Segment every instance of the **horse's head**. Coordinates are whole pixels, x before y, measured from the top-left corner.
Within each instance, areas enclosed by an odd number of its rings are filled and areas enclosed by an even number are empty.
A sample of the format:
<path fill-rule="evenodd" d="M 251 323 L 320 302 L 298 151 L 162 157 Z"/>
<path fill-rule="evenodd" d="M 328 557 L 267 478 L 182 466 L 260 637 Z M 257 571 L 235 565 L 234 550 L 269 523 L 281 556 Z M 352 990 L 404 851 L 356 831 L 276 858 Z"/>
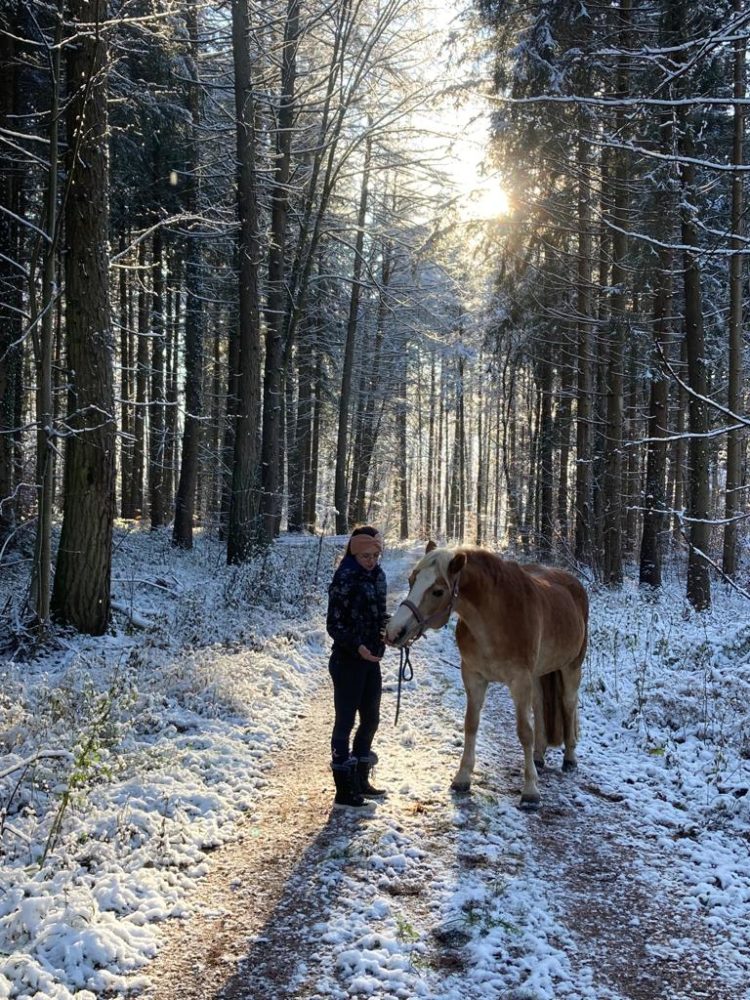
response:
<path fill-rule="evenodd" d="M 408 595 L 391 618 L 386 629 L 386 637 L 392 645 L 403 646 L 422 635 L 426 628 L 438 629 L 446 624 L 452 611 L 458 592 L 458 579 L 466 561 L 466 554 L 456 550 L 436 548 L 433 543 L 429 543 L 425 556 L 416 564 L 409 577 L 410 590 Z"/>

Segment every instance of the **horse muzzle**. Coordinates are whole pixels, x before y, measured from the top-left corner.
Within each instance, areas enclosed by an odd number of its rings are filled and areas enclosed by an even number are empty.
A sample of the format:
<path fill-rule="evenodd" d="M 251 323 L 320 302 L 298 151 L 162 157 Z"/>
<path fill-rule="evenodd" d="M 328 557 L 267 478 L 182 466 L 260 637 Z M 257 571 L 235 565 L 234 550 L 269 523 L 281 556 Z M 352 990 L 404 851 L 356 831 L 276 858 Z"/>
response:
<path fill-rule="evenodd" d="M 397 612 L 391 619 L 386 630 L 387 639 L 390 644 L 399 648 L 409 645 L 423 634 L 426 622 L 418 607 L 408 600 L 402 601 Z M 409 615 L 403 620 L 402 609 L 408 611 Z"/>

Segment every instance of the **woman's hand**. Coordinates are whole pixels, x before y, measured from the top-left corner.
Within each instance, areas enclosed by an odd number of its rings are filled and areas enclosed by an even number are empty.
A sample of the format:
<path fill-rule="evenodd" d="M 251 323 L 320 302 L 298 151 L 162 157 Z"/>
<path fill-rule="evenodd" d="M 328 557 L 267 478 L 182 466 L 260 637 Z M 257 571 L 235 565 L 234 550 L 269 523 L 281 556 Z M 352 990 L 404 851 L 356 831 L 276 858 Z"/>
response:
<path fill-rule="evenodd" d="M 381 658 L 372 654 L 368 648 L 364 644 L 360 644 L 358 648 L 358 655 L 363 659 L 369 662 L 378 663 L 380 662 Z"/>

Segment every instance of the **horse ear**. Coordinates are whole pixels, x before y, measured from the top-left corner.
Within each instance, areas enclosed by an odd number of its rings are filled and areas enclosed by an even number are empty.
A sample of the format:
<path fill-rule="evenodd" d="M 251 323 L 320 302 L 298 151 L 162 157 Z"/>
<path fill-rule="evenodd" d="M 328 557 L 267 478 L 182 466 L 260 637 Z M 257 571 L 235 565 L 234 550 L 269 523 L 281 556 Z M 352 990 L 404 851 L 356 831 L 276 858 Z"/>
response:
<path fill-rule="evenodd" d="M 426 547 L 425 554 L 427 554 L 437 548 L 437 544 L 432 540 L 428 540 Z"/>
<path fill-rule="evenodd" d="M 448 567 L 448 571 L 451 576 L 457 575 L 464 568 L 466 561 L 466 554 L 462 552 L 457 552 L 451 560 Z"/>

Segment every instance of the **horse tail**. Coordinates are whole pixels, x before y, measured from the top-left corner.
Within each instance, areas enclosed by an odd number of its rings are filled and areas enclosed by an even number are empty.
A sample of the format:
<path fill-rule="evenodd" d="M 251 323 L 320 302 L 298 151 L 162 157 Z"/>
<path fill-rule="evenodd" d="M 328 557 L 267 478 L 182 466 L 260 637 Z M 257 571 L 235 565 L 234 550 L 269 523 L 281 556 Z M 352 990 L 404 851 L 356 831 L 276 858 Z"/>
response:
<path fill-rule="evenodd" d="M 547 743 L 551 746 L 559 746 L 564 742 L 563 693 L 562 673 L 558 670 L 553 672 L 545 674 L 539 679 L 541 683 L 544 723 Z"/>

